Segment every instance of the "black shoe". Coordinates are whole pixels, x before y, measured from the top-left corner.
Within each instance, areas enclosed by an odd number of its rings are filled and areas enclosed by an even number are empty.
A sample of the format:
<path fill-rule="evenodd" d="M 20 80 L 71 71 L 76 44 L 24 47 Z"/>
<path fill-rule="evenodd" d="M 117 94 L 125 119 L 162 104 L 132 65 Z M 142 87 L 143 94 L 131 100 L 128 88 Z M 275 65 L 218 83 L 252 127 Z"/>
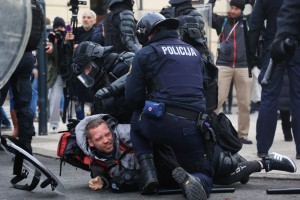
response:
<path fill-rule="evenodd" d="M 184 195 L 187 199 L 192 200 L 206 200 L 207 198 L 206 192 L 205 191 L 200 180 L 186 172 L 183 168 L 179 167 L 178 167 L 173 170 L 172 175 L 176 182 L 182 187 Z"/>
<path fill-rule="evenodd" d="M 264 166 L 266 172 L 273 170 L 277 170 L 289 172 L 296 172 L 297 168 L 295 164 L 290 158 L 277 153 L 272 153 L 267 157 L 262 160 L 265 161 L 266 165 Z"/>
<path fill-rule="evenodd" d="M 253 142 L 251 140 L 241 137 L 240 140 L 243 144 L 253 144 Z"/>
<path fill-rule="evenodd" d="M 289 142 L 293 141 L 293 137 L 291 136 L 292 137 L 286 136 L 288 137 L 284 136 L 284 140 L 287 142 Z"/>
<path fill-rule="evenodd" d="M 296 155 L 296 159 L 300 159 L 300 154 L 297 153 Z"/>
<path fill-rule="evenodd" d="M 258 152 L 257 151 L 257 156 L 260 158 L 264 158 L 268 156 L 268 153 Z"/>
<path fill-rule="evenodd" d="M 247 177 L 240 180 L 241 185 L 242 184 L 246 184 L 249 180 L 249 176 L 247 176 Z"/>

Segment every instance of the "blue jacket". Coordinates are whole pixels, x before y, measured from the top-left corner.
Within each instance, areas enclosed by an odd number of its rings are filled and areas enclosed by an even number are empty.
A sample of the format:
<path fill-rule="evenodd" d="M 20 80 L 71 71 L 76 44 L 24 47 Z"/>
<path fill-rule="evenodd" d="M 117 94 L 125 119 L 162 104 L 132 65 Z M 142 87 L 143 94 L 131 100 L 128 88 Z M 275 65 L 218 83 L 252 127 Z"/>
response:
<path fill-rule="evenodd" d="M 286 32 L 295 36 L 298 36 L 298 40 L 300 37 L 299 38 L 300 28 L 300 2 L 297 0 L 285 0 L 280 11 L 279 16 L 278 14 L 277 26 L 280 27 L 277 32 L 277 35 L 279 35 Z"/>
<path fill-rule="evenodd" d="M 248 66 L 247 62 L 245 42 L 243 23 L 243 20 L 242 22 L 244 16 L 242 15 L 235 19 L 229 18 L 226 16 L 221 16 L 214 13 L 213 12 L 212 19 L 212 28 L 216 29 L 216 31 L 219 36 L 219 42 L 220 42 L 224 41 L 229 35 L 228 43 L 230 44 L 230 53 L 218 50 L 218 54 L 216 62 L 217 65 L 240 68 L 245 68 Z M 234 29 L 233 28 L 236 23 L 237 25 Z M 230 33 L 232 29 L 234 30 L 231 32 L 230 37 L 229 34 Z"/>
<path fill-rule="evenodd" d="M 140 109 L 144 106 L 145 100 L 149 98 L 149 94 L 153 96 L 153 79 L 157 74 L 161 76 L 162 73 L 167 74 L 164 70 L 169 69 L 171 65 L 174 65 L 174 69 L 169 74 L 173 73 L 179 83 L 188 83 L 186 84 L 169 84 L 170 82 L 174 82 L 171 77 L 167 75 L 169 82 L 165 80 L 161 82 L 168 83 L 170 87 L 164 91 L 158 91 L 159 95 L 157 95 L 155 100 L 159 102 L 163 102 L 167 105 L 178 107 L 198 112 L 205 112 L 205 99 L 203 93 L 203 75 L 204 65 L 198 51 L 191 46 L 179 40 L 177 32 L 172 30 L 163 30 L 154 35 L 149 42 L 149 43 L 136 53 L 132 63 L 132 68 L 126 82 L 125 90 L 125 94 L 128 105 L 129 106 L 134 109 Z M 193 50 L 193 56 L 187 56 L 185 52 L 178 56 L 177 57 L 174 52 L 173 58 L 167 57 L 171 55 L 161 53 L 157 53 L 157 48 L 153 47 L 160 44 L 168 44 L 171 46 L 175 44 L 182 45 Z M 177 64 L 182 62 L 178 59 L 185 59 L 184 64 Z M 178 70 L 183 72 L 178 79 Z M 182 66 L 182 69 L 175 70 L 178 66 Z M 196 75 L 199 79 L 193 79 Z M 179 79 L 187 80 L 186 82 Z M 172 39 L 172 43 L 168 42 Z M 165 69 L 161 70 L 164 67 L 165 65 Z M 192 80 L 194 81 L 192 85 Z"/>

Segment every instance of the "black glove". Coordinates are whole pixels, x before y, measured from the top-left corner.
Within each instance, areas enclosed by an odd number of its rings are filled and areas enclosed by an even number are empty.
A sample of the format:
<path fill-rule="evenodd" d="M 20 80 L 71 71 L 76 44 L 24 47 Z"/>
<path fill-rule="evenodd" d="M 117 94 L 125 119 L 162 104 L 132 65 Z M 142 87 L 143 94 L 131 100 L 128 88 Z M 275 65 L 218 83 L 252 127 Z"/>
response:
<path fill-rule="evenodd" d="M 295 38 L 295 37 L 289 34 L 284 33 L 279 36 L 276 37 L 271 47 L 271 58 L 272 58 L 274 62 L 289 61 L 293 58 L 295 51 L 298 45 L 298 41 Z"/>
<path fill-rule="evenodd" d="M 249 5 L 254 6 L 255 2 L 255 0 L 245 0 L 245 4 L 251 4 Z"/>
<path fill-rule="evenodd" d="M 70 132 L 72 129 L 76 129 L 75 128 L 80 121 L 81 120 L 73 119 L 68 119 L 68 122 L 67 127 Z"/>

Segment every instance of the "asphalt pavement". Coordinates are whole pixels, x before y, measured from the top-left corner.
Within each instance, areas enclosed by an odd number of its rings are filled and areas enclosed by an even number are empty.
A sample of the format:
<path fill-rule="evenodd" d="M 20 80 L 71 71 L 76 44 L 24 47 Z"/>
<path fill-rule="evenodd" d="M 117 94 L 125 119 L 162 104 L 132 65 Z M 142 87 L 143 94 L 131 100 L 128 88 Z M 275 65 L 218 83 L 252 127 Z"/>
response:
<path fill-rule="evenodd" d="M 59 161 L 56 152 L 58 142 L 61 135 L 60 133 L 49 133 L 40 137 L 38 134 L 33 138 L 32 144 L 34 156 L 43 163 L 61 181 L 65 188 L 65 196 L 61 196 L 52 191 L 48 188 L 43 189 L 37 188 L 32 192 L 27 192 L 21 191 L 11 188 L 10 180 L 12 176 L 12 169 L 13 163 L 9 157 L 4 152 L 0 152 L 0 198 L 3 199 L 88 199 L 102 198 L 107 199 L 182 199 L 182 195 L 178 194 L 174 195 L 166 195 L 142 196 L 137 193 L 127 193 L 124 195 L 112 193 L 107 190 L 95 192 L 89 190 L 87 184 L 89 178 L 89 173 L 66 164 L 62 170 L 62 176 L 59 178 Z M 300 189 L 300 169 L 295 173 L 291 173 L 276 171 L 255 173 L 251 175 L 250 181 L 245 185 L 238 183 L 227 187 L 236 189 L 234 193 L 221 193 L 219 194 L 213 193 L 209 199 L 287 199 L 300 199 L 300 195 L 293 194 L 285 195 L 270 195 L 266 194 L 266 189 L 275 188 L 293 188 Z M 276 152 L 288 156 L 294 160 L 298 169 L 300 166 L 300 160 L 295 159 L 296 152 L 294 142 L 285 142 L 283 136 L 280 119 L 277 124 L 277 128 L 274 141 L 269 153 Z M 256 155 L 257 152 L 256 147 L 255 133 L 256 123 L 258 113 L 251 114 L 249 139 L 255 142 L 251 145 L 244 145 L 240 153 L 244 157 L 248 160 L 255 160 L 259 159 Z M 234 127 L 237 127 L 237 109 L 233 108 L 233 114 L 227 115 Z M 58 128 L 58 131 L 66 130 L 66 125 L 61 122 Z M 12 131 L 2 131 L 2 134 L 10 134 Z M 35 121 L 36 132 L 38 133 L 38 123 Z M 4 109 L 8 111 L 8 107 L 4 105 Z"/>

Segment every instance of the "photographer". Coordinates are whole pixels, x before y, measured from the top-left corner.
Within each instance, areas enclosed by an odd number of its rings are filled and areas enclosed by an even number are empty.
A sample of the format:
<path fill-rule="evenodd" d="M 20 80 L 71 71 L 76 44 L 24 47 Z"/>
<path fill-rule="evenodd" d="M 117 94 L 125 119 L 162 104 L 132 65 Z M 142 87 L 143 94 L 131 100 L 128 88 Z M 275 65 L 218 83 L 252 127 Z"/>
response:
<path fill-rule="evenodd" d="M 47 82 L 49 90 L 49 94 L 50 114 L 49 121 L 50 127 L 50 131 L 56 132 L 60 119 L 60 103 L 62 95 L 63 95 L 64 79 L 66 75 L 65 73 L 69 67 L 66 61 L 67 57 L 67 52 L 70 51 L 71 46 L 65 43 L 65 38 L 66 32 L 64 19 L 59 17 L 55 17 L 53 24 L 53 31 L 49 32 L 48 39 L 53 45 L 53 51 L 48 53 L 48 67 Z"/>
<path fill-rule="evenodd" d="M 96 22 L 96 15 L 94 11 L 92 10 L 86 10 L 82 15 L 82 26 L 79 27 L 75 27 L 75 29 L 67 33 L 66 41 L 68 39 L 73 46 L 74 51 L 80 43 L 86 41 L 91 41 L 95 28 L 94 26 Z M 85 87 L 77 78 L 73 78 L 67 83 L 68 85 L 68 89 L 70 93 L 70 94 L 75 102 L 76 117 L 80 120 L 84 118 L 84 103 L 87 102 L 92 103 L 93 101 L 93 94 L 90 89 Z"/>

